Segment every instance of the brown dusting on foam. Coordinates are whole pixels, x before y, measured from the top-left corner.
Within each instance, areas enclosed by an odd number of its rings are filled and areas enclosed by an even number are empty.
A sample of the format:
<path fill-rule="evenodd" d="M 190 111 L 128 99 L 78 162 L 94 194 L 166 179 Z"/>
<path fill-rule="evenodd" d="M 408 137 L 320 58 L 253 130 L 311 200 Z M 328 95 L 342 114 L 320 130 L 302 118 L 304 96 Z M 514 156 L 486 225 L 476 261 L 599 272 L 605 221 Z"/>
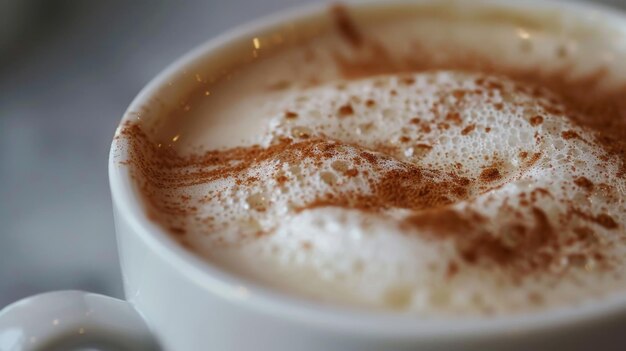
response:
<path fill-rule="evenodd" d="M 531 87 L 538 98 L 550 94 L 557 97 L 558 105 L 552 97 L 542 107 L 548 112 L 565 116 L 575 123 L 592 131 L 595 138 L 594 142 L 605 150 L 612 162 L 619 162 L 618 177 L 626 177 L 626 98 L 626 84 L 608 88 L 601 84 L 607 77 L 608 69 L 601 67 L 584 75 L 574 76 L 567 67 L 560 70 L 549 72 L 537 67 L 529 68 L 521 68 L 482 56 L 468 49 L 457 47 L 427 47 L 416 37 L 408 46 L 412 49 L 403 57 L 393 57 L 382 42 L 361 34 L 359 37 L 362 45 L 351 55 L 335 53 L 335 64 L 345 79 L 355 79 L 383 74 L 418 72 L 442 69 L 447 69 L 492 74 L 505 76 Z M 545 117 L 537 115 L 528 120 L 534 127 L 544 122 Z M 562 135 L 565 140 L 579 138 L 578 132 L 566 131 Z M 501 90 L 497 85 L 487 84 L 482 88 L 492 91 Z M 453 94 L 457 100 L 462 99 L 466 92 Z M 354 31 L 360 33 L 357 27 Z"/>
<path fill-rule="evenodd" d="M 592 191 L 594 187 L 594 184 L 587 178 L 583 176 L 582 176 L 575 179 L 574 182 L 576 185 L 588 191 Z"/>
<path fill-rule="evenodd" d="M 285 111 L 285 118 L 290 119 L 296 119 L 298 116 L 298 114 L 294 112 L 290 111 Z"/>
<path fill-rule="evenodd" d="M 558 255 L 550 252 L 557 240 L 557 236 L 547 216 L 541 209 L 534 207 L 530 210 L 532 226 L 528 221 L 509 223 L 507 228 L 501 232 L 494 233 L 484 229 L 488 220 L 478 213 L 468 210 L 462 212 L 449 208 L 424 211 L 407 218 L 404 224 L 410 228 L 429 234 L 434 239 L 443 238 L 452 239 L 464 262 L 472 265 L 479 264 L 496 264 L 500 267 L 509 267 L 514 269 L 515 274 L 520 277 L 533 272 L 547 269 L 551 263 L 557 259 Z"/>
<path fill-rule="evenodd" d="M 615 229 L 619 227 L 617 223 L 610 215 L 606 214 L 600 214 L 592 218 L 593 221 L 597 223 L 603 227 L 607 229 Z"/>
<path fill-rule="evenodd" d="M 345 171 L 344 174 L 345 175 L 349 177 L 354 177 L 358 175 L 358 170 L 354 169 L 349 169 Z"/>
<path fill-rule="evenodd" d="M 352 105 L 348 104 L 341 106 L 338 110 L 338 115 L 341 117 L 346 117 L 354 114 L 354 111 Z"/>
<path fill-rule="evenodd" d="M 415 145 L 415 148 L 419 151 L 423 153 L 425 153 L 431 150 L 433 147 L 430 145 L 422 143 L 419 143 Z"/>
<path fill-rule="evenodd" d="M 563 138 L 567 140 L 574 139 L 580 139 L 580 138 L 579 134 L 573 131 L 569 130 L 567 131 L 563 131 L 561 134 Z"/>
<path fill-rule="evenodd" d="M 522 160 L 523 161 L 523 165 L 527 168 L 529 168 L 536 164 L 541 158 L 541 153 L 533 153 L 529 158 L 529 153 L 525 151 L 521 151 L 518 155 Z"/>
<path fill-rule="evenodd" d="M 529 121 L 532 126 L 537 126 L 543 123 L 543 117 L 539 115 L 538 115 L 531 117 Z"/>
<path fill-rule="evenodd" d="M 410 163 L 399 163 L 395 169 L 387 167 L 394 158 L 378 152 L 362 151 L 349 161 L 332 161 L 331 168 L 346 177 L 356 177 L 361 173 L 351 167 L 351 162 L 369 165 L 371 173 L 379 175 L 369 179 L 369 192 L 364 193 L 346 190 L 331 181 L 332 191 L 322 193 L 315 199 L 293 209 L 296 213 L 322 207 L 342 207 L 383 214 L 390 209 L 403 209 L 410 212 L 400 223 L 407 231 L 431 240 L 452 240 L 460 262 L 473 266 L 489 267 L 493 265 L 510 271 L 512 276 L 520 279 L 535 272 L 547 270 L 565 254 L 552 223 L 545 213 L 535 205 L 552 196 L 544 189 L 535 189 L 525 197 L 529 207 L 524 216 L 500 220 L 494 228 L 492 220 L 471 209 L 460 210 L 452 207 L 456 203 L 473 200 L 477 181 L 439 170 L 430 169 Z M 337 159 L 348 145 L 332 140 L 314 138 L 298 141 L 284 138 L 267 148 L 256 146 L 210 151 L 200 155 L 180 156 L 172 148 L 157 148 L 136 124 L 127 124 L 121 133 L 132 145 L 131 150 L 144 152 L 131 152 L 131 162 L 147 180 L 147 186 L 143 185 L 143 192 L 151 206 L 158 212 L 158 217 L 177 239 L 183 241 L 187 231 L 184 224 L 176 220 L 194 215 L 193 202 L 188 197 L 173 199 L 161 195 L 162 189 L 174 189 L 229 178 L 237 180 L 239 186 L 257 187 L 263 180 L 257 177 L 250 177 L 248 172 L 264 161 L 275 160 L 296 166 L 305 160 L 318 161 Z M 571 214 L 609 229 L 619 225 L 609 216 L 604 214 L 588 216 L 579 211 Z M 250 194 L 247 200 L 257 213 L 265 213 L 272 204 L 264 194 Z M 282 187 L 296 180 L 286 175 L 278 168 L 271 176 Z M 252 221 L 247 226 L 253 228 L 251 236 L 242 236 L 242 240 L 260 238 L 272 233 L 255 228 L 259 225 Z M 207 235 L 213 235 L 212 218 L 202 219 L 207 226 Z M 574 246 L 581 240 L 590 240 L 582 233 L 580 238 L 566 245 Z M 597 252 L 587 248 L 580 261 Z M 501 210 L 504 217 L 512 210 L 505 205 Z M 487 171 L 489 180 L 495 177 L 496 171 Z M 207 195 L 211 198 L 222 196 L 218 193 Z M 456 275 L 453 267 L 449 276 Z"/>
<path fill-rule="evenodd" d="M 403 164 L 403 169 L 385 170 L 384 161 L 390 159 L 386 156 L 364 153 L 360 156 L 367 162 L 374 166 L 375 171 L 383 176 L 377 181 L 370 181 L 371 193 L 367 194 L 356 192 L 343 192 L 339 195 L 335 194 L 325 194 L 304 206 L 297 209 L 300 211 L 327 206 L 350 208 L 371 212 L 377 212 L 393 208 L 398 208 L 417 211 L 432 208 L 442 207 L 468 198 L 471 183 L 469 179 L 421 168 L 411 164 Z"/>
<path fill-rule="evenodd" d="M 447 114 L 445 120 L 450 122 L 456 125 L 460 125 L 462 122 L 462 120 L 460 114 L 457 112 L 451 112 Z"/>
<path fill-rule="evenodd" d="M 485 220 L 479 214 L 472 214 L 474 218 L 468 218 L 457 211 L 450 208 L 444 208 L 439 210 L 425 211 L 412 216 L 406 219 L 405 224 L 411 227 L 420 229 L 426 232 L 426 235 L 432 235 L 434 238 L 442 236 L 448 237 L 453 236 L 460 236 L 467 232 L 472 230 L 477 225 Z"/>
<path fill-rule="evenodd" d="M 475 129 L 475 125 L 473 124 L 466 126 L 461 132 L 461 135 L 465 135 L 464 136 L 469 134 Z"/>
<path fill-rule="evenodd" d="M 149 140 L 138 124 L 127 124 L 121 133 L 131 144 L 129 148 L 131 162 L 147 181 L 143 189 L 147 200 L 159 213 L 164 214 L 175 222 L 181 218 L 193 215 L 195 211 L 190 207 L 189 200 L 171 199 L 160 195 L 161 190 L 180 188 L 203 184 L 223 179 L 234 179 L 239 186 L 254 186 L 263 181 L 259 178 L 246 176 L 250 170 L 267 160 L 278 160 L 282 163 L 299 166 L 305 159 L 317 164 L 342 154 L 342 150 L 350 145 L 327 139 L 311 138 L 301 140 L 283 139 L 268 148 L 256 146 L 209 151 L 201 155 L 180 156 L 171 148 L 159 148 Z M 402 208 L 412 210 L 441 207 L 468 198 L 472 182 L 468 179 L 449 173 L 424 168 L 408 163 L 400 163 L 397 169 L 388 170 L 387 165 L 393 158 L 384 154 L 364 151 L 359 154 L 360 162 L 369 165 L 374 174 L 379 174 L 380 178 L 369 178 L 370 194 L 357 193 L 338 188 L 321 195 L 315 200 L 298 210 L 326 206 L 336 206 L 357 208 L 369 211 L 378 211 L 391 208 Z M 333 167 L 350 179 L 359 175 L 359 170 L 334 162 Z M 266 210 L 269 205 L 262 194 L 253 194 L 254 209 Z M 293 180 L 278 170 L 272 177 L 283 186 Z M 175 232 L 182 232 L 185 228 L 178 223 L 165 223 L 166 227 L 183 228 Z"/>
<path fill-rule="evenodd" d="M 345 6 L 340 4 L 336 4 L 330 7 L 330 13 L 336 27 L 343 38 L 354 47 L 358 47 L 362 45 L 363 39 L 361 33 L 351 19 Z"/>
<path fill-rule="evenodd" d="M 591 214 L 581 210 L 577 208 L 571 208 L 569 213 L 585 220 L 596 224 L 609 230 L 616 229 L 620 226 L 610 215 L 603 213 L 596 215 Z"/>
<path fill-rule="evenodd" d="M 521 194 L 516 204 L 502 207 L 494 219 L 457 204 L 471 204 L 475 196 L 504 177 L 498 167 L 486 167 L 476 179 L 463 178 L 455 172 L 464 168 L 461 163 L 448 170 L 435 170 L 423 165 L 407 164 L 391 171 L 380 165 L 389 161 L 398 150 L 381 147 L 360 150 L 353 164 L 368 164 L 377 177 L 369 182 L 370 193 L 351 192 L 341 188 L 341 181 L 367 176 L 349 164 L 334 170 L 321 170 L 327 176 L 329 191 L 292 210 L 301 211 L 330 206 L 349 208 L 382 214 L 389 210 L 399 208 L 408 211 L 407 217 L 399 221 L 411 232 L 432 240 L 451 240 L 460 257 L 449 265 L 449 276 L 458 274 L 458 264 L 481 265 L 495 269 L 508 269 L 516 278 L 530 273 L 550 271 L 556 263 L 566 260 L 576 265 L 589 259 L 603 261 L 598 231 L 615 230 L 624 226 L 607 213 L 593 213 L 576 208 L 570 203 L 568 213 L 555 215 L 540 208 L 549 201 L 557 201 L 543 188 Z M 364 36 L 350 19 L 344 6 L 335 6 L 331 11 L 338 32 L 354 50 L 355 56 L 333 53 L 337 66 L 344 78 L 355 79 L 386 73 L 399 73 L 443 69 L 476 72 L 508 77 L 518 82 L 523 92 L 532 91 L 536 98 L 545 98 L 544 109 L 572 120 L 580 127 L 595 134 L 593 142 L 606 149 L 605 165 L 621 160 L 618 176 L 626 176 L 625 154 L 626 142 L 626 86 L 602 91 L 597 83 L 603 78 L 602 72 L 595 72 L 583 77 L 571 78 L 567 71 L 547 73 L 537 69 L 520 70 L 467 53 L 448 51 L 440 47 L 434 56 L 418 42 L 407 44 L 414 49 L 407 57 L 392 57 L 383 44 Z M 311 130 L 294 128 L 293 139 L 284 138 L 268 148 L 256 146 L 209 151 L 203 154 L 180 156 L 173 148 L 156 146 L 143 132 L 138 124 L 128 124 L 123 128 L 122 137 L 129 140 L 133 151 L 127 163 L 139 171 L 146 181 L 141 188 L 157 219 L 177 238 L 188 237 L 190 230 L 182 219 L 198 215 L 189 200 L 163 196 L 159 190 L 181 188 L 234 177 L 240 189 L 255 186 L 263 180 L 244 175 L 262 162 L 276 160 L 296 168 L 304 160 L 323 161 L 340 154 L 342 148 L 355 146 L 319 138 Z M 461 130 L 463 105 L 476 92 L 469 90 L 457 90 L 450 95 L 452 114 L 447 108 L 431 125 L 416 116 L 407 123 L 414 124 L 419 135 L 435 134 L 437 128 L 459 129 L 461 135 L 469 135 L 477 126 L 469 125 Z M 615 191 L 580 176 L 573 183 L 592 194 L 616 197 Z M 493 96 L 503 91 L 503 86 L 493 79 L 485 78 L 477 82 L 478 90 Z M 279 187 L 288 187 L 291 182 L 299 181 L 297 171 L 288 176 L 277 169 L 270 179 Z M 523 166 L 528 168 L 537 163 L 543 155 L 529 151 L 519 151 Z M 272 205 L 263 194 L 254 194 L 255 208 L 266 212 Z M 219 231 L 214 218 L 199 218 L 206 226 L 206 235 L 213 235 Z M 414 146 L 417 155 L 429 152 L 433 148 L 421 138 Z M 538 126 L 554 116 L 536 115 L 527 120 L 533 126 Z M 206 195 L 204 201 L 225 200 L 228 195 L 216 191 Z M 352 104 L 338 108 L 338 116 L 354 115 Z M 580 138 L 578 133 L 569 129 L 561 134 L 565 140 Z M 360 102 L 350 101 L 370 108 L 378 103 L 362 96 Z M 285 111 L 285 119 L 297 119 L 297 112 Z M 291 83 L 285 82 L 272 87 L 277 90 L 289 88 Z M 259 229 L 253 232 L 255 238 L 272 233 Z M 413 79 L 403 78 L 400 83 L 410 85 Z M 249 226 L 256 228 L 259 224 L 251 222 Z"/>
<path fill-rule="evenodd" d="M 490 167 L 482 170 L 479 176 L 479 179 L 484 182 L 493 182 L 498 180 L 502 178 L 502 176 L 499 169 L 495 167 Z"/>

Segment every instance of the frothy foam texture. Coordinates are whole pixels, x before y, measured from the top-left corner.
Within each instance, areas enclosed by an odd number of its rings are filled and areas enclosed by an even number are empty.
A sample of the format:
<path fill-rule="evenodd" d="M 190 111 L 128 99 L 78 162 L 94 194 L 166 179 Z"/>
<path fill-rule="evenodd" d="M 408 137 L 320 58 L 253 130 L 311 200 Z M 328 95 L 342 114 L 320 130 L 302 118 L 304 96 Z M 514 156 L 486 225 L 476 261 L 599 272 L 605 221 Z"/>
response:
<path fill-rule="evenodd" d="M 361 33 L 342 9 L 334 10 L 339 30 L 313 42 L 292 47 L 245 68 L 237 76 L 218 83 L 210 90 L 215 99 L 180 105 L 196 114 L 150 127 L 135 122 L 124 125 L 120 132 L 130 156 L 124 163 L 132 165 L 152 216 L 185 246 L 219 266 L 270 287 L 327 302 L 431 314 L 511 313 L 578 303 L 626 290 L 623 272 L 626 255 L 626 187 L 623 128 L 626 114 L 617 88 L 602 86 L 608 65 L 599 70 L 583 51 L 573 59 L 557 34 L 536 33 L 537 40 L 507 47 L 511 39 L 497 34 L 485 37 L 485 30 L 504 25 L 519 37 L 520 29 L 512 24 L 458 21 L 439 42 L 424 40 L 413 42 L 420 51 L 420 60 L 397 60 L 404 45 L 375 40 L 402 29 L 412 38 L 442 23 L 396 23 Z M 563 60 L 547 70 L 534 64 L 549 52 Z M 467 45 L 448 52 L 441 45 L 468 37 Z M 494 46 L 517 60 L 501 60 L 502 52 L 488 54 Z M 496 44 L 473 47 L 477 38 Z M 303 67 L 302 55 L 310 58 Z"/>

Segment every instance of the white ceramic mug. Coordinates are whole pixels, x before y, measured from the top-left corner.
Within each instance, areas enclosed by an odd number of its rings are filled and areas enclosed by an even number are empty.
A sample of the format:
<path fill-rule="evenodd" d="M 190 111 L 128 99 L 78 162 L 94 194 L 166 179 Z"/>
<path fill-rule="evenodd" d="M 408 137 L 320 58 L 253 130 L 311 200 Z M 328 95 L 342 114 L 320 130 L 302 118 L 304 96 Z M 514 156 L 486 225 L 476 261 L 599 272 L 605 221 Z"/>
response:
<path fill-rule="evenodd" d="M 14 303 L 0 312 L 0 350 L 65 350 L 80 346 L 94 346 L 107 349 L 150 350 L 274 350 L 298 350 L 302 351 L 341 350 L 365 351 L 372 350 L 585 350 L 594 348 L 626 350 L 626 296 L 577 307 L 512 316 L 435 319 L 425 319 L 408 315 L 386 314 L 337 308 L 304 301 L 265 289 L 226 273 L 191 254 L 172 240 L 170 236 L 148 218 L 128 169 L 118 162 L 125 156 L 119 154 L 114 140 L 109 163 L 109 172 L 118 244 L 127 301 L 76 291 L 65 291 L 42 294 Z M 326 7 L 319 5 L 278 15 L 247 26 L 208 42 L 176 62 L 152 81 L 131 104 L 123 121 L 136 118 L 135 112 L 152 104 L 155 96 L 175 96 L 176 83 L 197 65 L 231 54 L 238 47 L 250 44 L 251 38 L 289 23 L 303 23 L 324 16 Z M 626 17 L 591 4 L 530 2 L 520 4 L 509 1 L 507 6 L 554 7 L 562 11 L 577 11 L 585 16 L 626 26 Z"/>

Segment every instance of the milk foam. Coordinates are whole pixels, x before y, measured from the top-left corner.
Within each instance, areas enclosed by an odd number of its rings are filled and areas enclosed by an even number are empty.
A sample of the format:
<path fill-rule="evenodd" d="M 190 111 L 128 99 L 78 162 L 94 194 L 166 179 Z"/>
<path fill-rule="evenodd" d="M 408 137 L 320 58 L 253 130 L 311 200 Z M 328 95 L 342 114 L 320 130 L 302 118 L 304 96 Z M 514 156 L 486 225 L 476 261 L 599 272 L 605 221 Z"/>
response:
<path fill-rule="evenodd" d="M 331 69 L 320 73 L 319 81 L 276 90 L 259 88 L 259 76 L 281 77 L 288 70 L 295 78 L 308 77 L 311 71 L 291 72 L 283 62 L 297 63 L 301 47 L 241 72 L 240 78 L 223 84 L 224 99 L 194 107 L 195 116 L 185 123 L 177 153 L 240 145 L 246 148 L 215 152 L 178 162 L 154 162 L 144 174 L 149 178 L 144 188 L 163 223 L 195 252 L 221 267 L 273 288 L 328 302 L 431 314 L 508 313 L 571 304 L 626 289 L 626 277 L 622 277 L 626 254 L 626 179 L 618 175 L 623 162 L 597 143 L 598 133 L 573 122 L 570 110 L 557 95 L 498 74 L 458 69 L 436 69 L 413 73 L 385 73 L 347 80 Z M 253 130 L 217 143 L 201 133 L 215 119 L 236 123 L 238 118 L 255 121 Z M 558 47 L 559 37 L 540 36 L 530 57 L 539 60 L 549 48 Z M 461 25 L 464 35 L 485 35 L 482 24 L 471 31 Z M 329 56 L 320 48 L 317 59 L 331 67 Z M 411 199 L 399 199 L 394 190 L 411 191 Z M 513 63 L 526 64 L 524 60 L 509 54 Z"/>
<path fill-rule="evenodd" d="M 623 194 L 625 183 L 615 178 L 616 164 L 601 173 L 603 150 L 585 143 L 593 137 L 566 119 L 541 107 L 536 96 L 515 91 L 515 84 L 502 78 L 487 78 L 503 86 L 502 90 L 468 98 L 460 114 L 460 122 L 434 122 L 436 115 L 449 115 L 444 106 L 435 114 L 431 109 L 442 96 L 452 107 L 457 103 L 452 92 L 476 90 L 480 75 L 444 71 L 432 73 L 384 76 L 339 84 L 327 85 L 283 96 L 271 109 L 292 112 L 298 116 L 289 119 L 283 111 L 270 118 L 269 131 L 263 141 L 265 148 L 281 138 L 292 138 L 296 131 L 306 130 L 309 138 L 321 137 L 346 143 L 339 152 L 318 164 L 315 157 L 299 156 L 300 162 L 291 163 L 272 158 L 250 168 L 241 178 L 257 178 L 239 187 L 234 178 L 198 185 L 189 190 L 191 195 L 219 191 L 223 197 L 200 203 L 198 217 L 214 216 L 213 233 L 205 237 L 202 223 L 187 223 L 201 235 L 190 237 L 191 245 L 214 261 L 257 279 L 305 294 L 362 303 L 369 305 L 429 312 L 445 310 L 450 312 L 503 311 L 528 308 L 529 303 L 558 304 L 603 291 L 613 279 L 587 272 L 597 263 L 577 243 L 563 251 L 547 270 L 526 281 L 523 289 L 509 277 L 510 271 L 504 267 L 466 265 L 450 240 L 434 240 L 427 235 L 428 229 L 404 228 L 401 223 L 410 213 L 405 209 L 390 208 L 378 213 L 331 206 L 296 211 L 323 194 L 370 193 L 369 181 L 378 177 L 381 170 L 372 170 L 369 164 L 356 165 L 352 159 L 364 150 L 378 150 L 381 142 L 390 144 L 389 156 L 380 160 L 385 170 L 402 169 L 405 163 L 423 165 L 435 171 L 456 170 L 459 175 L 475 180 L 485 167 L 497 161 L 502 177 L 494 182 L 470 186 L 468 198 L 451 206 L 462 214 L 470 209 L 488 219 L 486 226 L 497 236 L 505 236 L 521 213 L 524 221 L 534 221 L 529 209 L 519 205 L 520 194 L 546 188 L 551 193 L 534 203 L 556 227 L 562 240 L 574 233 L 574 228 L 590 225 L 577 218 L 562 223 L 572 203 L 584 213 L 609 213 L 616 222 L 624 223 L 625 205 L 607 201 L 601 189 L 589 195 L 573 183 L 576 178 L 584 175 L 595 184 L 610 184 L 612 190 Z M 593 223 L 589 226 L 602 241 L 602 254 L 620 260 L 626 254 L 621 235 L 615 235 L 615 231 Z M 439 123 L 450 123 L 449 128 L 423 133 L 420 129 L 421 122 L 435 126 Z M 565 141 L 560 133 L 566 130 L 576 131 L 581 140 Z M 542 155 L 532 166 L 519 155 L 523 152 Z M 353 115 L 340 117 L 339 109 L 347 104 L 353 106 Z M 451 262 L 457 262 L 459 272 L 450 280 L 447 274 Z M 277 170 L 289 180 L 280 186 L 276 180 Z M 540 115 L 545 122 L 534 127 L 529 120 Z M 566 260 L 583 255 L 573 268 Z M 357 169 L 358 175 L 350 177 L 345 175 L 346 169 Z M 460 133 L 469 125 L 476 126 L 467 135 Z M 418 115 L 420 124 L 406 123 Z M 257 232 L 268 233 L 251 240 Z M 426 151 L 414 145 L 429 145 Z M 431 176 L 439 179 L 446 176 L 438 173 Z M 399 141 L 403 136 L 410 138 L 408 142 Z M 368 99 L 376 103 L 367 107 Z M 545 294 L 547 285 L 553 291 Z M 353 102 L 356 95 L 361 103 Z"/>

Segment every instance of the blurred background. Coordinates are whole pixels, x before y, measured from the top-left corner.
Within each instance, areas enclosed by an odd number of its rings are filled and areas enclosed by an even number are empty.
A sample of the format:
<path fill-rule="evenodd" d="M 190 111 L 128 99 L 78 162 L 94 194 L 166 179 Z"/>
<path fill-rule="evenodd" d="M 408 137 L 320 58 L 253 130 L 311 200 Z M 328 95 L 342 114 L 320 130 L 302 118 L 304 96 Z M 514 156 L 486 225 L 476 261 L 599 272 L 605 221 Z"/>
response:
<path fill-rule="evenodd" d="M 145 84 L 168 64 L 198 44 L 230 28 L 265 15 L 310 1 L 302 0 L 208 0 L 201 1 L 145 0 L 71 1 L 67 0 L 0 0 L 0 309 L 14 300 L 33 294 L 56 289 L 79 289 L 122 297 L 122 288 L 115 241 L 107 174 L 107 157 L 114 130 L 126 107 Z M 626 8 L 626 0 L 604 0 L 615 6 Z"/>

